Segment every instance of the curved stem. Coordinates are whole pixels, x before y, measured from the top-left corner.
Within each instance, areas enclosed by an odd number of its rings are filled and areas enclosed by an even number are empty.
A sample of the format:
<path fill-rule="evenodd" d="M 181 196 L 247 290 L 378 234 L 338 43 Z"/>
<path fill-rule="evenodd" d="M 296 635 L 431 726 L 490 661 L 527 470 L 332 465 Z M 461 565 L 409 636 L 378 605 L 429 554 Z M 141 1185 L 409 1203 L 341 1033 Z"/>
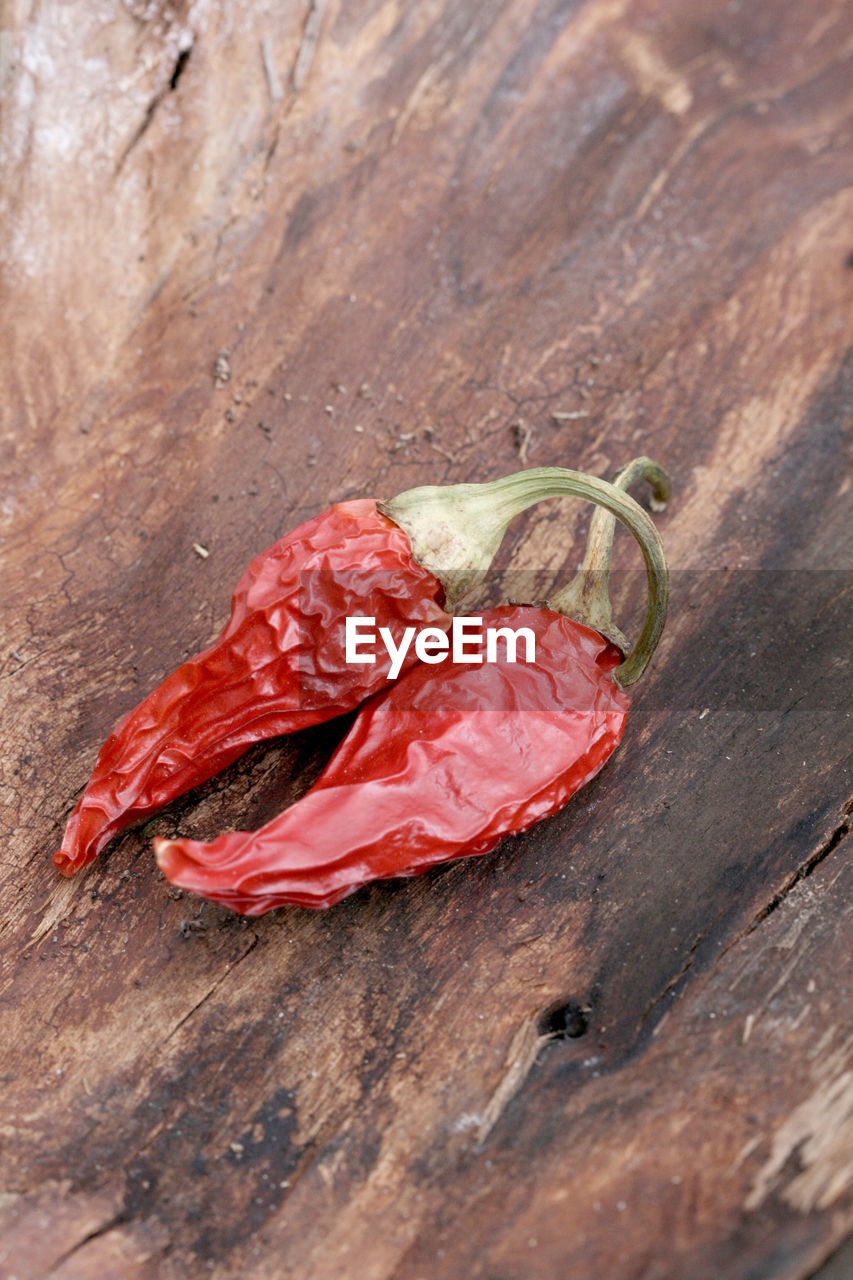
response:
<path fill-rule="evenodd" d="M 552 497 L 571 496 L 586 499 L 605 508 L 629 527 L 643 549 L 651 582 L 666 576 L 666 568 L 658 534 L 644 510 L 619 488 L 593 476 L 561 468 L 533 468 L 492 482 L 439 487 L 428 486 L 412 489 L 377 507 L 408 533 L 415 561 L 441 580 L 446 593 L 446 606 L 449 610 L 484 578 L 512 518 L 533 504 Z"/>
<path fill-rule="evenodd" d="M 579 620 L 613 640 L 625 652 L 629 651 L 628 641 L 613 623 L 609 589 L 610 571 L 616 512 L 602 504 L 592 517 L 584 558 L 579 572 L 569 584 L 549 600 L 549 607 Z M 638 641 L 625 660 L 614 672 L 614 677 L 623 687 L 637 680 L 650 660 L 663 628 L 668 604 L 669 580 L 662 545 L 653 524 L 647 517 L 648 526 L 655 532 L 652 543 L 648 549 L 635 529 L 631 529 L 640 544 L 646 564 L 648 587 L 646 618 Z M 652 506 L 654 510 L 663 510 L 671 494 L 671 481 L 664 469 L 644 455 L 633 460 L 618 472 L 612 484 L 622 492 L 641 479 L 646 480 L 652 487 Z"/>

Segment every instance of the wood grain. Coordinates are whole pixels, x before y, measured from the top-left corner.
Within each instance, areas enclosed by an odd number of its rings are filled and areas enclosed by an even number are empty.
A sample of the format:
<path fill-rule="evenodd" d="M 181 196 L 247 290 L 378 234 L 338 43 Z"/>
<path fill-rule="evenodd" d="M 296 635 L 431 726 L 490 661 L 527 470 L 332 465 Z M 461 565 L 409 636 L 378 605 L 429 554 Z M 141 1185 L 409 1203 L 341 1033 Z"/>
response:
<path fill-rule="evenodd" d="M 845 4 L 650 0 L 354 0 L 285 4 L 94 0 L 81 9 L 8 3 L 0 21 L 3 364 L 0 828 L 2 832 L 0 1275 L 18 1280 L 189 1277 L 606 1280 L 799 1280 L 843 1266 L 853 1225 L 853 965 L 850 864 L 853 601 L 853 78 L 853 17 Z M 673 569 L 673 609 L 659 655 L 634 697 L 625 744 L 601 776 L 560 814 L 481 861 L 362 891 L 325 914 L 286 909 L 250 922 L 168 889 L 149 855 L 152 833 L 201 835 L 265 820 L 309 786 L 343 730 L 337 723 L 253 751 L 67 882 L 49 860 L 102 741 L 120 715 L 223 624 L 234 582 L 255 552 L 337 498 L 503 474 L 524 465 L 564 464 L 605 474 L 639 451 L 657 457 L 675 476 L 675 500 L 659 522 Z M 514 526 L 495 588 L 563 580 L 578 560 L 589 512 L 552 502 Z M 621 546 L 617 617 L 637 620 L 636 559 Z"/>

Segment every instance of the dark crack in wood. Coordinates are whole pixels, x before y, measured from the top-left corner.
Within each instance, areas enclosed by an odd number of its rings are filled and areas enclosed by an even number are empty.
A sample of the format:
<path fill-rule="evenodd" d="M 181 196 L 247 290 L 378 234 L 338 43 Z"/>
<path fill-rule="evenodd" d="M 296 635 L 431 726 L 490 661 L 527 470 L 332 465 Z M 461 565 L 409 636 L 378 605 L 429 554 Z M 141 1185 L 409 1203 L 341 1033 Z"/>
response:
<path fill-rule="evenodd" d="M 782 886 L 766 905 L 758 912 L 749 925 L 739 936 L 744 936 L 752 932 L 780 906 L 791 892 L 799 883 L 813 874 L 817 867 L 831 855 L 850 832 L 853 815 L 853 797 L 849 798 L 843 808 L 839 823 L 830 834 L 818 847 L 812 855 L 787 877 Z"/>
<path fill-rule="evenodd" d="M 50 1277 L 74 1255 L 91 1242 L 105 1235 L 116 1227 L 124 1223 L 128 1218 L 126 1211 L 122 1209 L 112 1216 L 109 1220 L 99 1227 L 87 1233 L 69 1249 L 52 1262 L 48 1270 L 43 1273 L 45 1280 L 50 1280 Z"/>
<path fill-rule="evenodd" d="M 166 85 L 152 98 L 147 107 L 142 120 L 122 153 L 115 170 L 116 176 L 120 173 L 128 157 L 144 136 L 151 124 L 157 109 L 167 96 L 176 90 L 191 55 L 193 45 L 190 45 L 187 49 L 181 50 Z"/>

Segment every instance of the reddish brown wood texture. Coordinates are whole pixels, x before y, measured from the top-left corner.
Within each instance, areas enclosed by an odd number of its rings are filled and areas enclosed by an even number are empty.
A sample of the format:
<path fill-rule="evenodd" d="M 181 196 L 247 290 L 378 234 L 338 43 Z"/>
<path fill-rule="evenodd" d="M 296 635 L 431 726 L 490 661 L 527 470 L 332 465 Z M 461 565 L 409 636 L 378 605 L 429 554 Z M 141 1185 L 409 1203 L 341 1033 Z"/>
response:
<path fill-rule="evenodd" d="M 17 1280 L 188 1277 L 606 1280 L 794 1280 L 843 1274 L 853 1211 L 853 956 L 851 952 L 851 409 L 853 388 L 853 14 L 844 3 L 698 0 L 447 0 L 213 4 L 93 2 L 84 6 L 6 4 L 0 26 L 3 317 L 3 696 L 0 1274 Z M 50 864 L 65 820 L 115 719 L 224 622 L 231 586 L 250 558 L 284 531 L 344 495 L 391 495 L 416 483 L 488 479 L 529 462 L 607 472 L 642 450 L 672 470 L 676 497 L 660 522 L 674 576 L 673 610 L 660 653 L 634 698 L 625 744 L 603 774 L 561 814 L 482 860 L 362 892 L 325 914 L 286 909 L 251 922 L 169 890 L 149 855 L 153 832 L 203 834 L 262 821 L 308 785 L 341 731 L 334 725 L 259 749 L 66 883 Z M 561 580 L 577 561 L 588 513 L 551 503 L 515 528 L 503 565 Z"/>

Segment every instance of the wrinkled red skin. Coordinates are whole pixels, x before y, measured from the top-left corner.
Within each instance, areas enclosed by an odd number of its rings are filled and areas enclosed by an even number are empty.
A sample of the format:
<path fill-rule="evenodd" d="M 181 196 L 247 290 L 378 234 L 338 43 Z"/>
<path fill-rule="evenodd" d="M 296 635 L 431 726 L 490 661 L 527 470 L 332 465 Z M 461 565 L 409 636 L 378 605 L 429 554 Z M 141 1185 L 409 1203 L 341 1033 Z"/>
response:
<path fill-rule="evenodd" d="M 92 777 L 71 816 L 55 864 L 67 876 L 86 865 L 125 825 L 151 814 L 226 767 L 255 742 L 304 728 L 350 710 L 386 684 L 390 663 L 385 646 L 377 642 L 375 664 L 347 665 L 344 650 L 344 623 L 347 615 L 374 616 L 377 627 L 388 626 L 398 642 L 406 625 L 450 627 L 451 617 L 438 605 L 444 591 L 436 578 L 413 561 L 408 535 L 378 511 L 374 500 L 364 499 L 339 504 L 285 536 L 252 562 L 234 592 L 229 621 L 215 643 L 179 667 L 120 722 L 100 751 Z M 412 645 L 405 663 L 416 660 Z"/>
<path fill-rule="evenodd" d="M 410 876 L 450 859 L 489 852 L 506 835 L 523 831 L 545 816 L 554 813 L 601 768 L 622 737 L 629 697 L 610 677 L 622 654 L 599 634 L 550 610 L 504 605 L 483 613 L 483 626 L 532 627 L 536 636 L 536 662 L 417 665 L 364 707 L 319 780 L 304 797 L 259 831 L 227 833 L 208 845 L 188 840 L 154 841 L 158 862 L 171 882 L 251 916 L 284 904 L 327 908 L 367 882 L 385 877 Z"/>

